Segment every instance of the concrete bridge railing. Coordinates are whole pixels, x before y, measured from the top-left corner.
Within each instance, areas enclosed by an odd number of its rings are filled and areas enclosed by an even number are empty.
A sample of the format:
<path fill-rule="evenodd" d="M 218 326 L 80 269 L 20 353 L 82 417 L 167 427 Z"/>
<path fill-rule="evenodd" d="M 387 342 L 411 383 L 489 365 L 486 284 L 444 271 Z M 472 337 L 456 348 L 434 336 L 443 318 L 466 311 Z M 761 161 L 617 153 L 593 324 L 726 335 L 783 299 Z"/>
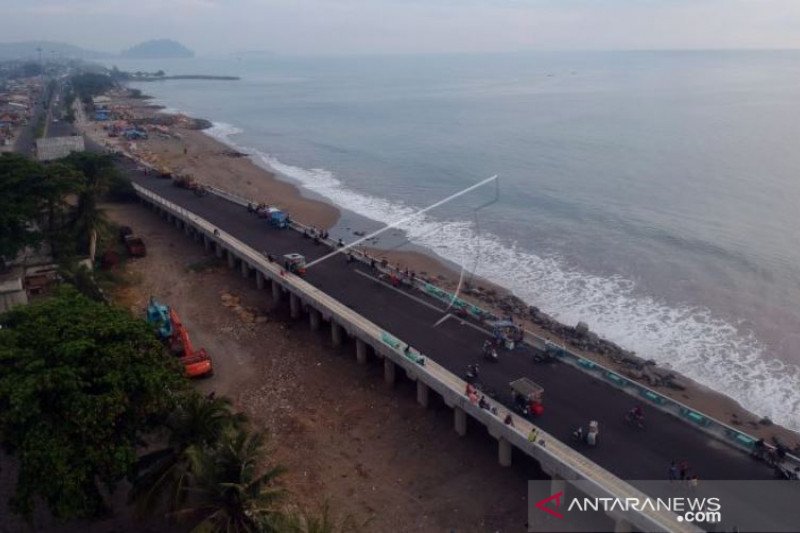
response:
<path fill-rule="evenodd" d="M 230 267 L 240 260 L 243 275 L 255 272 L 257 285 L 261 288 L 267 279 L 272 283 L 273 298 L 279 300 L 284 292 L 289 292 L 291 315 L 298 319 L 304 306 L 308 308 L 312 328 L 319 327 L 321 318 L 330 321 L 333 344 L 341 344 L 344 332 L 355 338 L 357 356 L 360 363 L 366 362 L 366 347 L 371 346 L 378 357 L 383 359 L 385 380 L 394 382 L 397 367 L 401 367 L 417 386 L 417 399 L 420 404 L 427 405 L 430 390 L 434 390 L 454 412 L 455 429 L 462 435 L 466 433 L 467 415 L 486 427 L 489 433 L 498 440 L 498 457 L 501 465 L 511 465 L 512 447 L 536 460 L 553 478 L 554 490 L 563 489 L 566 482 L 580 480 L 588 482 L 588 496 L 622 498 L 645 498 L 644 494 L 636 488 L 598 465 L 498 402 L 488 399 L 490 409 L 481 408 L 467 394 L 467 383 L 418 351 L 405 349 L 409 345 L 352 310 L 298 276 L 285 272 L 282 266 L 270 260 L 235 237 L 221 230 L 206 220 L 135 183 L 134 188 L 141 199 L 158 209 L 175 223 L 202 240 L 207 248 L 215 246 L 218 256 L 227 253 Z M 617 531 L 628 531 L 633 527 L 646 531 L 700 531 L 688 522 L 678 522 L 673 514 L 666 510 L 648 510 L 636 512 L 626 518 L 614 517 Z M 534 429 L 538 432 L 534 443 L 528 437 Z M 503 422 L 507 414 L 511 416 L 512 424 Z"/>

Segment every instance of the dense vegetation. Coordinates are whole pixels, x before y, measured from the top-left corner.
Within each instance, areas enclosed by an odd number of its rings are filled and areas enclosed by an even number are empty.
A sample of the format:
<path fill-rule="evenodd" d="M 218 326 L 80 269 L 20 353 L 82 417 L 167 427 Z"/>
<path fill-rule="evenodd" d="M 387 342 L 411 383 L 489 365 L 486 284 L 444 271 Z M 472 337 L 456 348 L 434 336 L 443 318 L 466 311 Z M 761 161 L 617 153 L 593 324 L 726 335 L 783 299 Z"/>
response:
<path fill-rule="evenodd" d="M 141 514 L 161 517 L 207 532 L 282 532 L 291 533 L 351 531 L 356 529 L 350 519 L 340 522 L 332 519 L 326 504 L 318 516 L 285 508 L 285 491 L 276 483 L 285 469 L 269 464 L 265 433 L 251 431 L 246 417 L 233 411 L 228 399 L 200 395 L 190 388 L 174 358 L 168 354 L 144 321 L 132 317 L 128 312 L 88 298 L 66 285 L 53 296 L 0 316 L 0 445 L 21 463 L 11 509 L 30 518 L 39 497 L 57 518 L 95 518 L 110 511 L 105 496 L 127 479 L 131 487 L 129 495 Z M 147 441 L 163 443 L 147 453 L 142 452 Z"/>
<path fill-rule="evenodd" d="M 318 533 L 355 530 L 352 520 L 334 521 L 326 504 L 318 515 L 288 509 L 279 481 L 284 468 L 270 463 L 265 434 L 252 429 L 243 414 L 234 412 L 228 399 L 198 395 L 183 376 L 181 366 L 164 348 L 144 321 L 110 304 L 83 285 L 93 274 L 80 268 L 54 294 L 0 316 L 0 445 L 20 466 L 10 509 L 28 518 L 43 504 L 57 519 L 94 518 L 112 511 L 107 496 L 117 488 L 127 487 L 131 501 L 142 513 L 179 523 L 196 531 Z M 0 256 L 12 258 L 25 247 L 49 244 L 58 260 L 67 261 L 75 254 L 93 253 L 98 232 L 106 223 L 99 205 L 100 199 L 116 189 L 123 191 L 126 181 L 116 174 L 112 157 L 90 153 L 77 153 L 57 162 L 42 164 L 11 153 L 0 156 Z"/>
<path fill-rule="evenodd" d="M 98 203 L 103 197 L 126 198 L 131 196 L 130 183 L 117 174 L 112 156 L 84 152 L 73 154 L 62 160 L 45 164 L 33 161 L 17 154 L 3 154 L 0 158 L 0 245 L 0 257 L 10 260 L 20 251 L 28 246 L 34 247 L 46 243 L 50 245 L 56 258 L 62 260 L 79 255 L 92 254 L 97 240 L 97 233 L 107 224 Z M 68 195 L 77 200 L 72 206 L 65 201 Z"/>
<path fill-rule="evenodd" d="M 36 497 L 41 497 L 56 517 L 63 518 L 98 516 L 105 508 L 100 486 L 110 489 L 132 471 L 141 439 L 172 411 L 184 384 L 175 361 L 169 357 L 143 321 L 135 320 L 127 312 L 90 300 L 71 288 L 62 288 L 56 296 L 11 312 L 4 317 L 0 337 L 0 443 L 20 461 L 20 470 L 12 507 L 17 512 L 30 517 Z"/>
<path fill-rule="evenodd" d="M 0 256 L 13 260 L 17 253 L 27 246 L 35 246 L 46 240 L 54 240 L 59 232 L 63 228 L 64 196 L 80 187 L 80 178 L 74 169 L 62 163 L 55 163 L 44 165 L 15 154 L 3 154 L 0 159 Z"/>

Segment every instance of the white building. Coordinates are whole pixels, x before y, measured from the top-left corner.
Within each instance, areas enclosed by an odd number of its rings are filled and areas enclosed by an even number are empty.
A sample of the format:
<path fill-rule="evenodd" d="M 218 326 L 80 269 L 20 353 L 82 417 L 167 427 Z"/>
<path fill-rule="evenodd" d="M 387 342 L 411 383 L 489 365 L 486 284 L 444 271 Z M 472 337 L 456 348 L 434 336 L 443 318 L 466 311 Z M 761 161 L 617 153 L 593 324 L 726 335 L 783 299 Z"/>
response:
<path fill-rule="evenodd" d="M 36 147 L 37 159 L 40 161 L 46 161 L 63 158 L 74 152 L 81 152 L 85 150 L 84 137 L 79 135 L 77 136 L 54 137 L 48 138 L 41 138 L 36 140 Z"/>

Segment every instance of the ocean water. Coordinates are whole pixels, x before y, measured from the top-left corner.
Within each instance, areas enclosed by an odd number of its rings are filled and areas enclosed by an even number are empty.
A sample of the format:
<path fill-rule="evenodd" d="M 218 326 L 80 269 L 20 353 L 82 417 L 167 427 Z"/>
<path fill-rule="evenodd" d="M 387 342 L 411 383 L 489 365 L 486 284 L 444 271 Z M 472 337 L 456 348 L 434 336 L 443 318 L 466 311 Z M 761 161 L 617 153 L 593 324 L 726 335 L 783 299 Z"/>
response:
<path fill-rule="evenodd" d="M 409 240 L 513 290 L 518 296 L 569 324 L 584 320 L 599 334 L 732 397 L 753 411 L 800 431 L 800 208 L 800 52 L 600 52 L 480 55 L 319 58 L 240 58 L 118 62 L 121 69 L 239 75 L 241 81 L 172 81 L 138 85 L 162 104 L 215 122 L 208 134 L 248 151 L 291 181 L 351 212 L 386 224 L 492 175 L 499 174 L 499 186 L 484 187 L 402 226 Z"/>

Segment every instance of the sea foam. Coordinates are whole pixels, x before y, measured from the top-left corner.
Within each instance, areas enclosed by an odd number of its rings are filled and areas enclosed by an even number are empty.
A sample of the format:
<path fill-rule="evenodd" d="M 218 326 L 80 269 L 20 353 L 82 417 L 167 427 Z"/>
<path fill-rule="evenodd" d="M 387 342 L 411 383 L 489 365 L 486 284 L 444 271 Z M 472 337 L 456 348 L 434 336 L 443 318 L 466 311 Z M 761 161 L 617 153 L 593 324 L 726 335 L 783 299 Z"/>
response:
<path fill-rule="evenodd" d="M 442 221 L 426 214 L 398 226 L 414 242 L 457 264 L 508 289 L 525 301 L 540 308 L 566 324 L 575 324 L 580 320 L 586 321 L 595 332 L 646 358 L 650 358 L 734 399 L 746 408 L 791 429 L 800 431 L 800 368 L 770 356 L 754 335 L 714 315 L 709 309 L 693 306 L 670 306 L 651 296 L 641 295 L 633 281 L 620 276 L 604 277 L 567 268 L 558 257 L 544 257 L 493 234 L 477 230 L 471 221 Z M 243 131 L 229 124 L 217 123 L 205 133 L 251 155 L 271 168 L 341 207 L 382 223 L 390 223 L 413 214 L 418 208 L 392 202 L 386 199 L 350 190 L 328 170 L 303 168 L 287 164 L 266 153 L 238 145 L 231 137 Z"/>

